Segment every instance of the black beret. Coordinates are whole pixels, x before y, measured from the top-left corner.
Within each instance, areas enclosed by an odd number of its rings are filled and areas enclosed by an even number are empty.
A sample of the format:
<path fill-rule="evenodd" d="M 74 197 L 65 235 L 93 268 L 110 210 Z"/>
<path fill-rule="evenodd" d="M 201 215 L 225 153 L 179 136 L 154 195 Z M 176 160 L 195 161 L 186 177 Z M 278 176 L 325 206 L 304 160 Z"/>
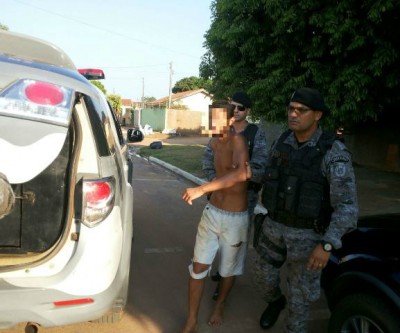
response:
<path fill-rule="evenodd" d="M 251 108 L 252 106 L 252 102 L 249 96 L 244 92 L 235 92 L 232 97 L 231 100 L 241 104 L 242 105 L 247 108 Z"/>
<path fill-rule="evenodd" d="M 329 110 L 325 104 L 322 96 L 318 90 L 304 87 L 305 88 L 300 88 L 295 91 L 292 95 L 290 99 L 290 102 L 297 102 L 303 104 L 316 111 L 320 111 L 327 114 L 329 113 Z"/>

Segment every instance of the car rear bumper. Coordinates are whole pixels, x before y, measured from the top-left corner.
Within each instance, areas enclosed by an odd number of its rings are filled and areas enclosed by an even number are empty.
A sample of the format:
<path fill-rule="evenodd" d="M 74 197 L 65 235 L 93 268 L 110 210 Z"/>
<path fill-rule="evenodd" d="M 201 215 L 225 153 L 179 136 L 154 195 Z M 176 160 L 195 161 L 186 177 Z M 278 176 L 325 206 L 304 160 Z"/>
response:
<path fill-rule="evenodd" d="M 44 271 L 44 267 L 33 267 L 31 272 L 26 268 L 26 277 L 21 277 L 21 271 L 5 273 L 0 280 L 0 328 L 9 328 L 19 323 L 26 322 L 37 323 L 42 326 L 56 326 L 93 320 L 97 319 L 112 308 L 116 303 L 126 303 L 126 284 L 128 280 L 132 234 L 132 228 L 122 228 L 121 221 L 112 220 L 113 217 L 111 213 L 107 221 L 94 228 L 83 230 L 87 227 L 82 227 L 79 243 L 65 267 L 56 274 L 49 276 L 38 276 L 39 273 Z M 62 306 L 55 306 L 56 301 L 91 299 L 91 303 Z M 50 261 L 42 265 L 52 265 Z M 120 218 L 119 211 L 114 213 Z"/>
<path fill-rule="evenodd" d="M 42 326 L 56 326 L 88 321 L 98 319 L 105 313 L 112 308 L 120 293 L 123 279 L 122 276 L 116 276 L 116 278 L 110 286 L 103 292 L 95 295 L 86 296 L 94 301 L 92 303 L 66 306 L 55 306 L 54 302 L 59 301 L 75 299 L 82 299 L 82 296 L 76 296 L 68 294 L 52 289 L 17 288 L 10 286 L 7 286 L 11 288 L 5 288 L 5 281 L 0 283 L 3 290 L 0 291 L 0 298 L 2 301 L 0 305 L 0 329 L 11 328 L 19 323 L 28 322 L 36 323 Z"/>

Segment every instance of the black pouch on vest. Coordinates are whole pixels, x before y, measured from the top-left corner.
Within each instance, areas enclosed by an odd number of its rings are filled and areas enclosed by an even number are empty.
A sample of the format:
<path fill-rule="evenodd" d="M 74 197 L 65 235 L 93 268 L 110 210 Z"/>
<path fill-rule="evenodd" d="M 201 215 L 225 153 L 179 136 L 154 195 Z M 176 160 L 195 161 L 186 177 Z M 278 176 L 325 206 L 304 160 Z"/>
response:
<path fill-rule="evenodd" d="M 261 195 L 261 201 L 264 207 L 270 212 L 276 211 L 275 210 L 277 206 L 277 198 L 279 187 L 279 182 L 278 178 L 279 174 L 278 170 L 270 170 L 272 171 L 267 171 L 264 184 Z"/>

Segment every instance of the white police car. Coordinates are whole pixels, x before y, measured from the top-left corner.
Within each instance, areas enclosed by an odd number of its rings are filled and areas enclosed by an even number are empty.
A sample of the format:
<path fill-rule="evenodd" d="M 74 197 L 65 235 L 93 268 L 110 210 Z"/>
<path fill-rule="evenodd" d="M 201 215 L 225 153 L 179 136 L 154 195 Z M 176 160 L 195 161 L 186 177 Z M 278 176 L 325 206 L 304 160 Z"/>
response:
<path fill-rule="evenodd" d="M 32 325 L 53 326 L 93 320 L 111 322 L 120 318 L 127 300 L 132 238 L 133 194 L 129 176 L 129 163 L 127 149 L 116 117 L 103 94 L 82 75 L 78 71 L 68 56 L 55 45 L 30 37 L 0 30 L 0 328 L 8 328 L 20 323 L 28 322 Z"/>

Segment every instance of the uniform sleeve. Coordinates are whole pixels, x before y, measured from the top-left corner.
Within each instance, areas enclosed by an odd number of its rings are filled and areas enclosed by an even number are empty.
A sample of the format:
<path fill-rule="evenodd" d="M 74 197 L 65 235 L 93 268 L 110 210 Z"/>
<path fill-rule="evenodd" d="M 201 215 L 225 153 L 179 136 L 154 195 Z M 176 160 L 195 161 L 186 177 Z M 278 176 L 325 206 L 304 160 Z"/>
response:
<path fill-rule="evenodd" d="M 341 141 L 335 141 L 330 151 L 325 155 L 322 167 L 322 171 L 326 176 L 330 185 L 330 194 L 331 206 L 333 210 L 330 224 L 323 238 L 324 240 L 333 244 L 334 248 L 340 248 L 342 245 L 341 239 L 344 234 L 356 228 L 358 216 L 358 205 L 356 185 L 354 170 L 352 164 L 351 154 Z"/>
<path fill-rule="evenodd" d="M 254 143 L 251 160 L 250 161 L 250 165 L 252 173 L 252 176 L 250 180 L 256 183 L 262 183 L 265 172 L 267 160 L 267 155 L 268 155 L 266 139 L 265 133 L 263 129 L 259 127 L 254 139 Z"/>
<path fill-rule="evenodd" d="M 202 169 L 208 181 L 209 181 L 213 180 L 216 176 L 216 172 L 214 166 L 214 156 L 213 151 L 211 147 L 211 143 L 212 139 L 210 139 L 210 140 L 204 151 L 202 162 Z"/>

